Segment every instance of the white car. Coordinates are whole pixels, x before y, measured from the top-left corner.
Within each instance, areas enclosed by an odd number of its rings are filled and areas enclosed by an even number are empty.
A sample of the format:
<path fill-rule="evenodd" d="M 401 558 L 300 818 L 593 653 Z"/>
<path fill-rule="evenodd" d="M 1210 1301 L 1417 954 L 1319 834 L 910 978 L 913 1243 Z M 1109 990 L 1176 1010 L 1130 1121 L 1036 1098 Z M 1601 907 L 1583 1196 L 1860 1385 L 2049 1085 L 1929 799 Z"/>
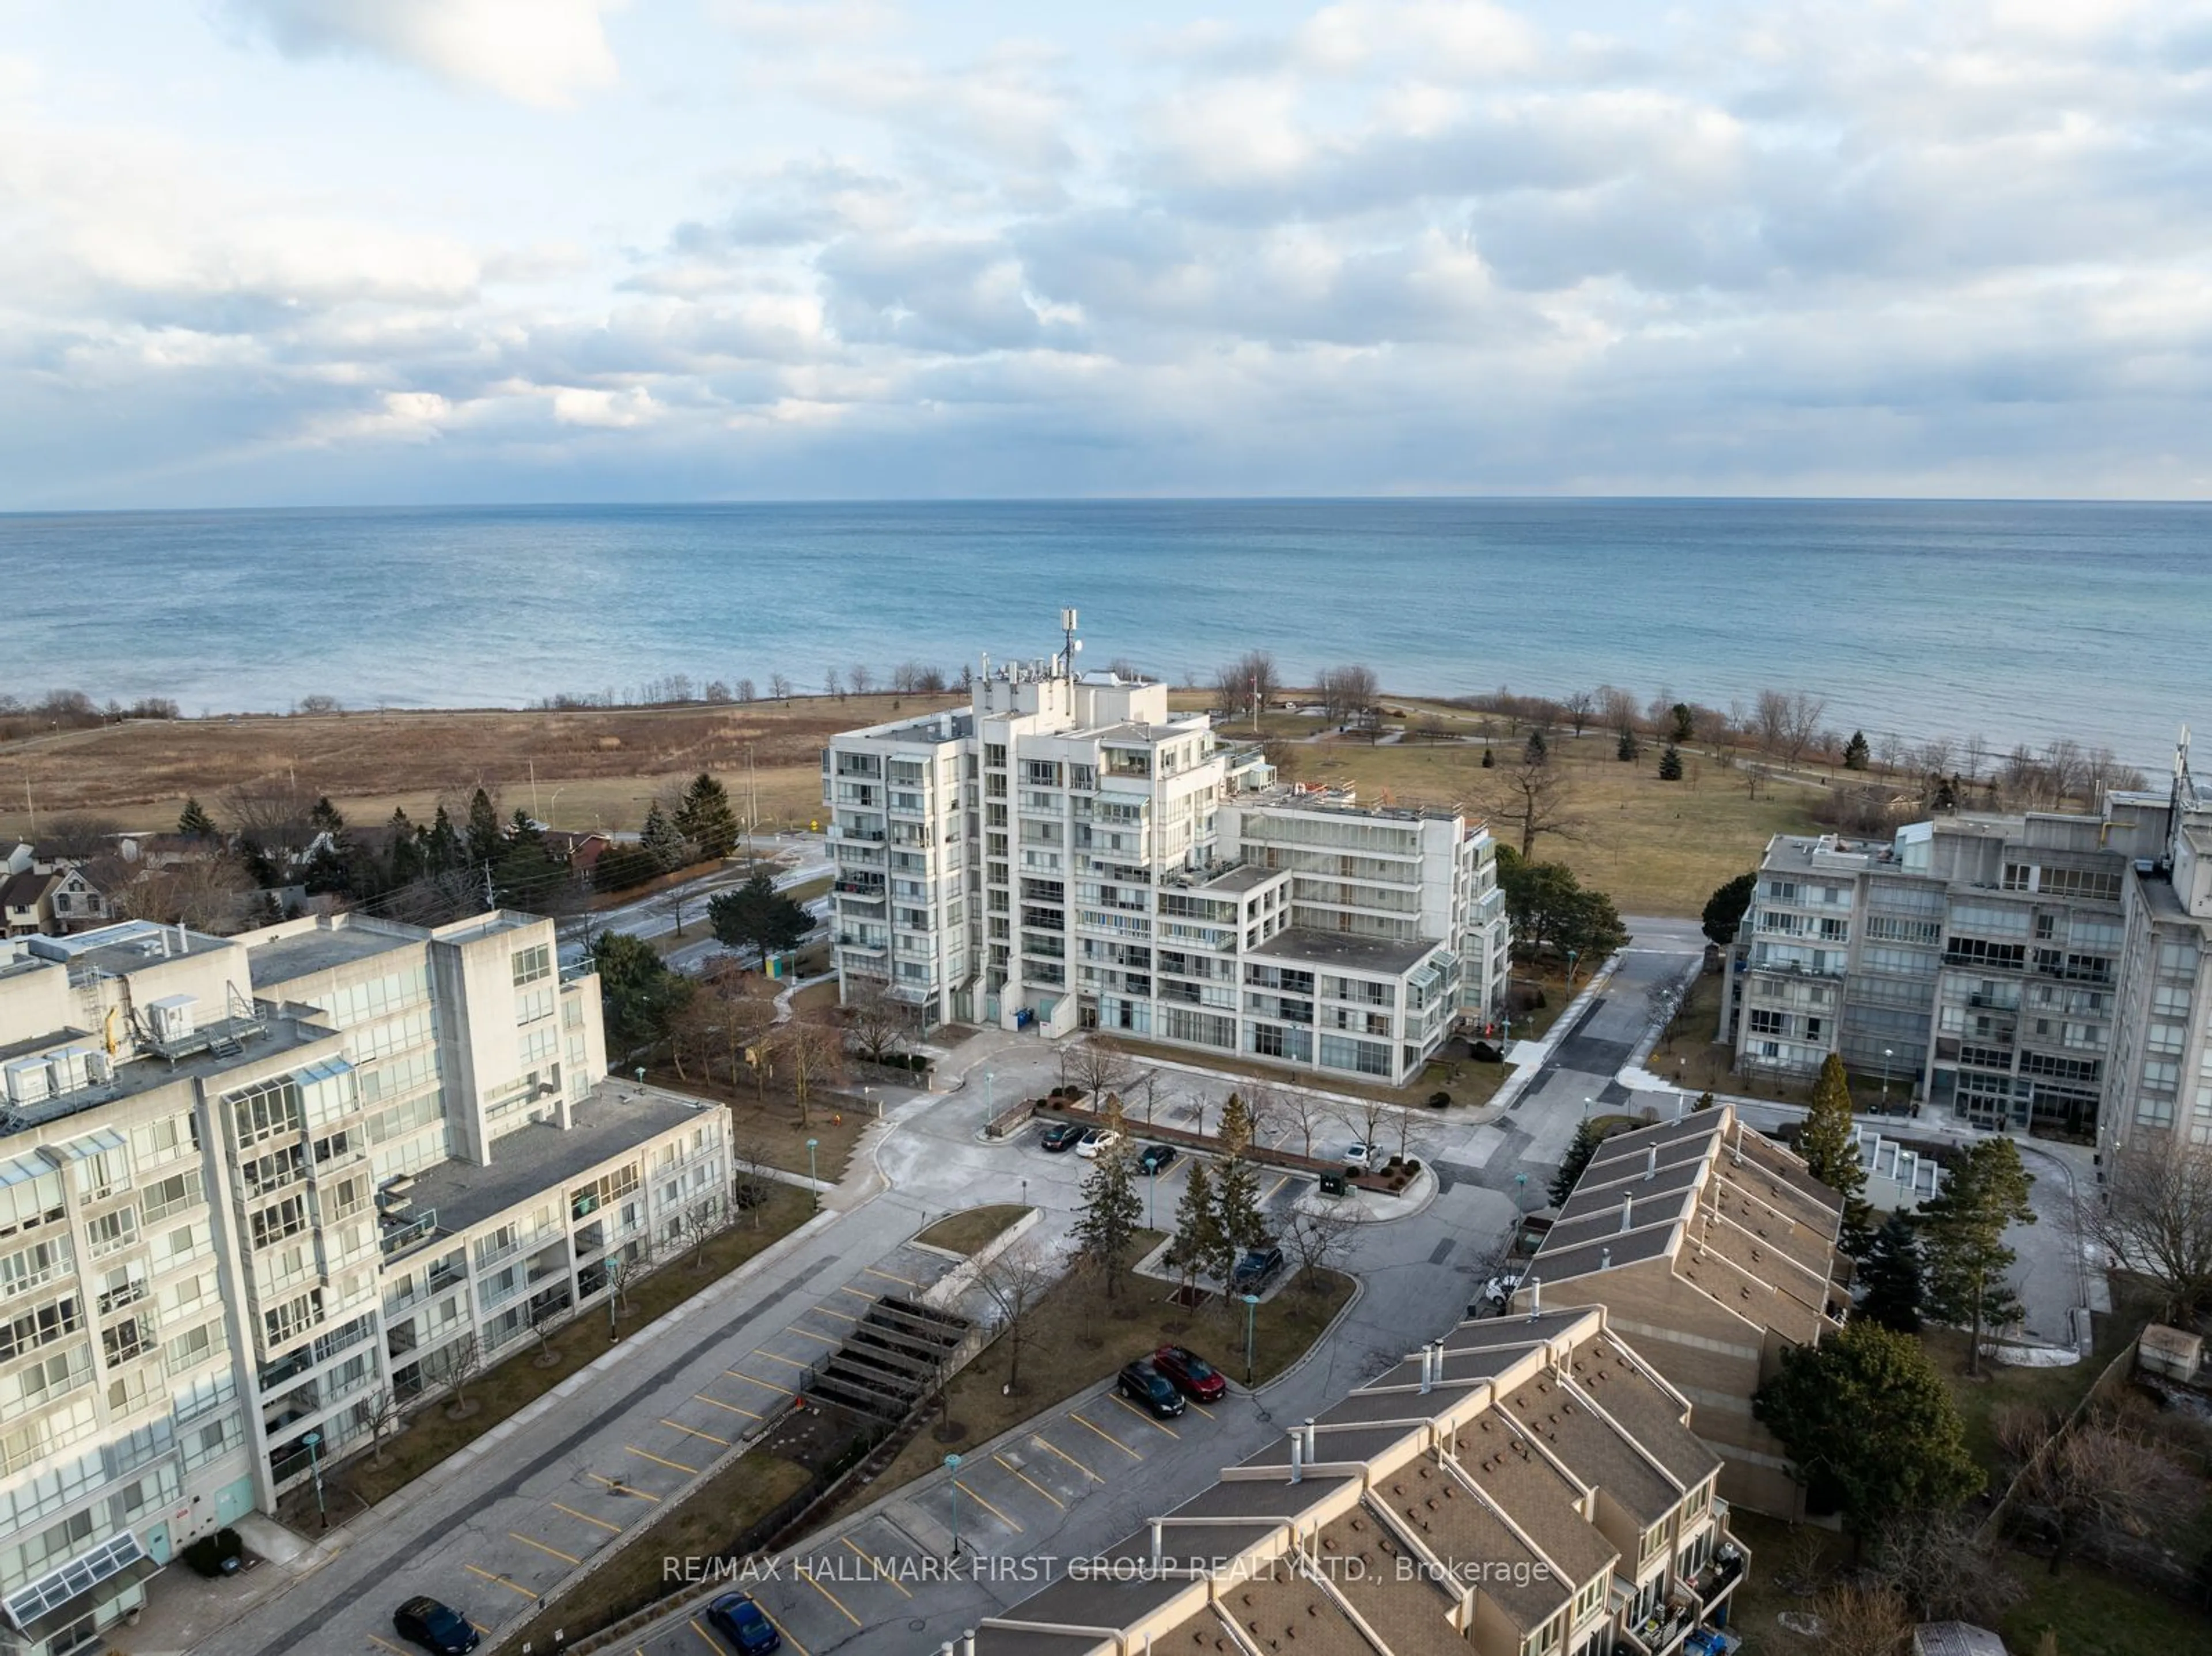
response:
<path fill-rule="evenodd" d="M 1102 1152 L 1121 1143 L 1121 1133 L 1101 1128 L 1094 1128 L 1087 1131 L 1076 1147 L 1078 1156 L 1085 1159 L 1096 1159 Z"/>
<path fill-rule="evenodd" d="M 1370 1142 L 1354 1142 L 1344 1152 L 1341 1159 L 1348 1168 L 1364 1168 L 1382 1161 L 1384 1153 L 1381 1145 Z"/>

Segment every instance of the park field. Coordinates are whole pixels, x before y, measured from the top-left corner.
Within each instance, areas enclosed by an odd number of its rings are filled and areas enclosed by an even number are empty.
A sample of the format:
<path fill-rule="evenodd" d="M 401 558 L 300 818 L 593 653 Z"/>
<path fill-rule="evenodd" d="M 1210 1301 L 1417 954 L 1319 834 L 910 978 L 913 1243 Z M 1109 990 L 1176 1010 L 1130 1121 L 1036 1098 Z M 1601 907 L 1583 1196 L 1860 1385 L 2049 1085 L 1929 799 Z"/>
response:
<path fill-rule="evenodd" d="M 705 769 L 724 779 L 742 815 L 750 792 L 763 829 L 805 826 L 819 819 L 819 749 L 837 731 L 957 705 L 957 698 L 882 695 L 714 706 L 561 711 L 453 710 L 137 721 L 41 736 L 0 745 L 0 834 L 28 837 L 33 824 L 74 816 L 143 832 L 169 828 L 189 795 L 223 821 L 226 794 L 276 784 L 331 798 L 354 823 L 376 824 L 399 806 L 421 821 L 441 801 L 458 810 L 479 786 L 506 811 L 521 808 L 556 828 L 635 829 L 649 804 Z M 1773 833 L 1805 829 L 1819 783 L 1765 782 L 1753 798 L 1744 769 L 1689 750 L 1682 781 L 1660 782 L 1653 744 L 1633 764 L 1617 761 L 1610 734 L 1553 735 L 1553 756 L 1567 776 L 1577 837 L 1544 836 L 1535 855 L 1564 862 L 1632 913 L 1694 915 L 1714 888 L 1752 866 Z M 1321 734 L 1320 720 L 1270 713 L 1258 734 L 1279 743 L 1287 780 L 1355 787 L 1363 802 L 1451 806 L 1485 815 L 1484 717 L 1438 704 L 1391 701 L 1405 715 L 1406 735 L 1394 743 Z M 1502 764 L 1516 754 L 1522 737 L 1499 725 L 1489 731 Z M 1177 707 L 1206 706 L 1202 693 L 1176 692 Z M 1242 720 L 1224 731 L 1231 740 L 1254 733 Z"/>

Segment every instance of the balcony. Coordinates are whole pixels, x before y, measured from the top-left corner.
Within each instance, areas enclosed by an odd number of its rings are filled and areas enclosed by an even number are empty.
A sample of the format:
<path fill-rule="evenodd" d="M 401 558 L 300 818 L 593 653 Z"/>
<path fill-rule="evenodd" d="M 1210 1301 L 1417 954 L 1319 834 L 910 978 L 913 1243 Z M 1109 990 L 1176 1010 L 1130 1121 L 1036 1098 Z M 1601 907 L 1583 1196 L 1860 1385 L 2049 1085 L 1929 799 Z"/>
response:
<path fill-rule="evenodd" d="M 1748 1562 L 1741 1548 L 1732 1541 L 1723 1541 L 1716 1550 L 1713 1558 L 1690 1579 L 1690 1586 L 1704 1611 L 1709 1614 L 1716 1603 L 1744 1576 Z"/>
<path fill-rule="evenodd" d="M 1630 1638 L 1650 1656 L 1668 1656 L 1696 1625 L 1700 1615 L 1698 1602 L 1686 1590 L 1677 1585 L 1653 1612 L 1625 1630 Z"/>

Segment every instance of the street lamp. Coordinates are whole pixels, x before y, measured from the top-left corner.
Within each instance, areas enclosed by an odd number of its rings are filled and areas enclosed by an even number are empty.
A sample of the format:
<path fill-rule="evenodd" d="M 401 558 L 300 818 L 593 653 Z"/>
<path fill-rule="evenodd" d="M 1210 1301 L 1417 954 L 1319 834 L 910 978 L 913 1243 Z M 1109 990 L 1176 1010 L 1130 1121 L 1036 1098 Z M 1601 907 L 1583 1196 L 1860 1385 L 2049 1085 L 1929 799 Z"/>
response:
<path fill-rule="evenodd" d="M 995 1120 L 994 1095 L 994 1078 L 993 1071 L 988 1069 L 983 1073 L 986 1097 L 987 1122 Z"/>
<path fill-rule="evenodd" d="M 1883 1113 L 1887 1114 L 1890 1066 L 1894 1050 L 1885 1046 L 1883 1052 L 1882 1091 L 1881 1095 Z"/>
<path fill-rule="evenodd" d="M 1027 1197 L 1027 1190 L 1028 1180 L 1024 1177 L 1020 1180 L 1022 1204 L 1025 1210 L 1028 1206 Z"/>
<path fill-rule="evenodd" d="M 1247 1327 L 1245 1382 L 1249 1389 L 1252 1385 L 1255 1368 L 1255 1322 L 1256 1308 L 1259 1300 L 1257 1295 L 1248 1291 L 1242 1297 L 1247 1311 Z"/>
<path fill-rule="evenodd" d="M 1523 1211 L 1525 1190 L 1528 1181 L 1528 1175 L 1524 1171 L 1515 1174 L 1516 1213 Z"/>
<path fill-rule="evenodd" d="M 1591 1097 L 1586 1096 L 1584 1101 L 1584 1119 L 1588 1120 L 1595 1101 Z"/>
<path fill-rule="evenodd" d="M 619 1293 L 619 1284 L 623 1262 L 617 1259 L 610 1259 L 606 1263 L 606 1275 L 609 1291 L 610 1336 L 611 1344 L 617 1342 L 619 1338 L 617 1319 Z"/>
<path fill-rule="evenodd" d="M 319 1432 L 311 1430 L 304 1435 L 302 1441 L 309 1454 L 313 1492 L 321 1528 L 327 1529 L 328 1524 L 323 1483 L 320 1473 L 318 1450 L 322 1439 Z"/>
<path fill-rule="evenodd" d="M 1147 1228 L 1156 1229 L 1156 1194 L 1158 1167 L 1154 1165 L 1147 1167 Z"/>
<path fill-rule="evenodd" d="M 948 1453 L 943 1459 L 951 1482 L 951 1559 L 957 1561 L 960 1549 L 958 1528 L 960 1485 L 956 1474 L 962 1463 L 962 1458 L 957 1453 Z"/>
<path fill-rule="evenodd" d="M 1566 950 L 1567 964 L 1566 985 L 1571 989 L 1573 982 L 1575 964 L 1579 952 L 1577 949 L 1571 948 Z"/>
<path fill-rule="evenodd" d="M 821 1205 L 821 1199 L 817 1173 L 817 1161 L 816 1153 L 818 1143 L 818 1138 L 810 1137 L 805 1142 L 809 1156 L 809 1179 L 813 1198 L 813 1210 L 818 1212 Z"/>

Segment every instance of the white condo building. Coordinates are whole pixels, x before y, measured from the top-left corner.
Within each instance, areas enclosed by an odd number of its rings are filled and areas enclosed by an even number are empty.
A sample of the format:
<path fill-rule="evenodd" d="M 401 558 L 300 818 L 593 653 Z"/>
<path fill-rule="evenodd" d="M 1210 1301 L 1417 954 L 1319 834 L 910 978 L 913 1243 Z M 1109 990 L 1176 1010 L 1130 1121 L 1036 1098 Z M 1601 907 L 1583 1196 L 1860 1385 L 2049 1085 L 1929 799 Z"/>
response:
<path fill-rule="evenodd" d="M 228 939 L 132 921 L 64 938 L 20 939 L 0 955 L 0 1653 L 46 1656 L 76 1649 L 143 1600 L 143 1580 L 191 1541 L 260 1508 L 364 1441 L 380 1393 L 404 1403 L 441 1384 L 463 1355 L 496 1362 L 543 1319 L 575 1311 L 701 1204 L 724 1200 L 730 1176 L 725 1111 L 607 1083 L 597 977 L 559 974 L 550 921 L 496 912 L 431 930 L 340 915 L 301 919 Z"/>
<path fill-rule="evenodd" d="M 1150 1040 L 1401 1083 L 1414 1077 L 1465 1011 L 1484 1020 L 1504 1000 L 1510 937 L 1488 831 L 1458 813 L 1358 805 L 1349 793 L 1279 786 L 1256 749 L 1224 747 L 1205 712 L 1170 713 L 1165 685 L 1071 671 L 1073 650 L 1049 661 L 987 669 L 973 683 L 969 707 L 840 734 L 823 754 L 823 798 L 835 859 L 836 964 L 846 996 L 871 981 L 922 1006 L 928 1017 L 1064 1033 L 1094 1027 Z"/>

